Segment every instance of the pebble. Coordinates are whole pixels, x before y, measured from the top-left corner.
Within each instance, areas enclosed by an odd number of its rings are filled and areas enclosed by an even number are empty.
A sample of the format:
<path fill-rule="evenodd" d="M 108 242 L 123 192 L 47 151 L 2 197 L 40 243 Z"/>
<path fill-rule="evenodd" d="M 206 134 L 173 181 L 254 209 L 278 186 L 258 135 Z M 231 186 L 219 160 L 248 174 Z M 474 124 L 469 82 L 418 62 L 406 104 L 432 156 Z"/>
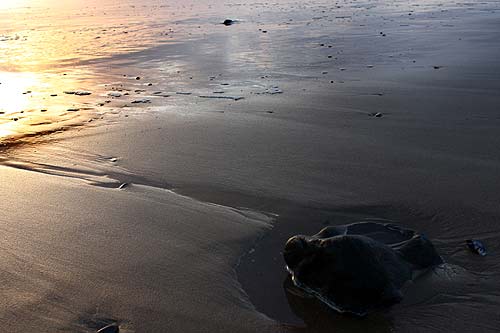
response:
<path fill-rule="evenodd" d="M 116 324 L 111 324 L 104 327 L 98 330 L 97 333 L 119 333 L 119 328 L 118 324 L 114 323 Z"/>
<path fill-rule="evenodd" d="M 135 100 L 130 103 L 134 104 L 147 103 L 151 103 L 151 100 L 147 99 L 137 99 L 139 100 Z"/>
<path fill-rule="evenodd" d="M 68 94 L 80 96 L 84 96 L 91 95 L 91 92 L 87 91 L 64 91 L 65 94 Z"/>
<path fill-rule="evenodd" d="M 219 96 L 203 95 L 198 96 L 201 98 L 214 99 L 228 99 L 236 101 L 244 99 L 244 97 L 238 96 L 235 97 L 231 96 Z"/>
<path fill-rule="evenodd" d="M 466 244 L 471 251 L 478 254 L 482 256 L 486 256 L 487 252 L 485 246 L 480 241 L 476 240 L 468 239 L 470 240 L 466 240 Z"/>

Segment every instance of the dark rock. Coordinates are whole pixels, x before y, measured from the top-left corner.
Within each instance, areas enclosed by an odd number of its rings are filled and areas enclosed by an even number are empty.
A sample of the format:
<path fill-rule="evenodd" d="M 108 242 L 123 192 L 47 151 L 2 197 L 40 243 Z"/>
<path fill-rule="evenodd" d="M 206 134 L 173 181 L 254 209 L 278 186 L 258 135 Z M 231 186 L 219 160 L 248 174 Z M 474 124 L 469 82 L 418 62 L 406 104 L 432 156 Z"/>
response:
<path fill-rule="evenodd" d="M 486 248 L 482 242 L 477 240 L 468 239 L 466 242 L 467 247 L 473 252 L 482 256 L 486 256 L 487 253 Z"/>
<path fill-rule="evenodd" d="M 118 324 L 114 323 L 106 326 L 98 330 L 97 333 L 119 333 L 119 328 Z"/>
<path fill-rule="evenodd" d="M 375 308 L 392 305 L 401 301 L 403 296 L 400 290 L 407 281 L 412 280 L 413 273 L 419 270 L 424 270 L 442 263 L 442 259 L 437 253 L 433 245 L 426 237 L 411 230 L 401 228 L 393 224 L 383 224 L 372 222 L 363 222 L 349 225 L 323 228 L 318 234 L 311 236 L 298 235 L 289 239 L 285 245 L 284 258 L 295 286 L 312 295 L 338 312 L 362 315 Z"/>
<path fill-rule="evenodd" d="M 222 24 L 228 26 L 229 26 L 235 23 L 236 21 L 229 19 L 225 19 Z"/>

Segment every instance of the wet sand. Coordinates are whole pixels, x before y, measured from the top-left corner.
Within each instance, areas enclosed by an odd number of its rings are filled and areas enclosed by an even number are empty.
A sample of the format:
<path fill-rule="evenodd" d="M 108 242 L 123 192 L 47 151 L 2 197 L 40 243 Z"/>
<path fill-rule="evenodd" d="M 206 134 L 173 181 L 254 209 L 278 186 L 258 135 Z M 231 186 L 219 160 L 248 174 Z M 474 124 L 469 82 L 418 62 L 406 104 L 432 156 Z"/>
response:
<path fill-rule="evenodd" d="M 100 57 L 76 61 L 67 68 L 50 68 L 71 84 L 67 87 L 44 81 L 58 96 L 57 104 L 63 111 L 78 102 L 78 120 L 56 112 L 40 132 L 30 112 L 23 112 L 20 126 L 12 107 L 1 120 L 8 132 L 4 139 L 0 158 L 2 227 L 0 323 L 7 331 L 63 331 L 92 332 L 107 323 L 117 320 L 125 332 L 175 331 L 324 332 L 336 329 L 352 333 L 360 330 L 410 332 L 455 330 L 466 331 L 495 331 L 499 323 L 499 250 L 500 120 L 498 110 L 500 79 L 498 22 L 499 8 L 495 2 L 353 3 L 281 3 L 276 6 L 223 4 L 184 8 L 183 20 L 159 19 L 157 5 L 147 5 L 142 10 L 110 6 L 117 18 L 139 13 L 155 16 L 155 23 L 136 16 L 134 41 L 152 31 L 170 34 L 170 27 L 181 35 L 166 43 L 163 35 L 152 34 L 132 51 L 107 51 Z M 389 221 L 423 232 L 432 240 L 447 264 L 407 288 L 404 303 L 361 319 L 340 317 L 318 304 L 286 293 L 286 274 L 280 250 L 287 238 L 298 233 L 313 234 L 326 225 L 343 224 L 366 219 Z M 468 252 L 463 241 L 471 238 L 484 240 L 490 254 L 483 258 Z M 218 23 L 228 17 L 240 20 L 229 28 Z M 65 90 L 89 90 L 91 95 L 64 94 Z"/>

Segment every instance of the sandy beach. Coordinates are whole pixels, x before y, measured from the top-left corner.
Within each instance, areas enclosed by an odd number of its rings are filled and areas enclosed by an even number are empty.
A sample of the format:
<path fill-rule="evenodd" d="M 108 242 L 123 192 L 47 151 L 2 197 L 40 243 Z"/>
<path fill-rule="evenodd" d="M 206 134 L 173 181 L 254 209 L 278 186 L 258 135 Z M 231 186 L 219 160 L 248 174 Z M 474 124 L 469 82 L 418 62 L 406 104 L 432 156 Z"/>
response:
<path fill-rule="evenodd" d="M 0 134 L 0 229 L 0 332 L 94 332 L 110 323 L 119 323 L 121 332 L 439 332 L 443 331 L 494 332 L 500 324 L 500 203 L 500 96 L 500 5 L 494 1 L 424 1 L 298 2 L 280 0 L 275 3 L 139 1 L 79 1 L 23 0 L 0 3 Z M 341 316 L 315 301 L 291 294 L 282 252 L 286 240 L 296 234 L 314 234 L 324 227 L 358 221 L 390 222 L 422 232 L 433 242 L 445 263 L 417 280 L 404 291 L 404 302 L 361 318 Z M 480 239 L 486 246 L 489 254 L 483 258 L 467 250 L 465 239 Z M 220 23 L 229 18 L 236 21 L 230 26 Z"/>

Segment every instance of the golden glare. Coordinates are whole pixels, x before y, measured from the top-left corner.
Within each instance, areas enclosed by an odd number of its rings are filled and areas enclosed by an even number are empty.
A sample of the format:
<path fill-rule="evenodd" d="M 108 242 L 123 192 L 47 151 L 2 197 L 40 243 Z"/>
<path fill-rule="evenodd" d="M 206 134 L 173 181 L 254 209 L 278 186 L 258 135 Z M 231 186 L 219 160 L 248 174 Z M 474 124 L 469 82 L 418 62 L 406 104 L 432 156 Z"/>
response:
<path fill-rule="evenodd" d="M 23 137 L 32 137 L 37 134 L 49 132 L 68 126 L 72 126 L 89 118 L 89 111 L 94 109 L 83 99 L 65 94 L 64 91 L 81 89 L 78 85 L 78 81 L 71 77 L 67 77 L 61 74 L 25 72 L 0 72 L 0 144 L 4 143 Z M 67 109 L 77 109 L 82 111 L 76 112 L 71 112 Z"/>
<path fill-rule="evenodd" d="M 0 3 L 0 9 L 3 9 L 16 8 L 29 5 L 30 1 L 28 0 L 1 0 Z"/>

